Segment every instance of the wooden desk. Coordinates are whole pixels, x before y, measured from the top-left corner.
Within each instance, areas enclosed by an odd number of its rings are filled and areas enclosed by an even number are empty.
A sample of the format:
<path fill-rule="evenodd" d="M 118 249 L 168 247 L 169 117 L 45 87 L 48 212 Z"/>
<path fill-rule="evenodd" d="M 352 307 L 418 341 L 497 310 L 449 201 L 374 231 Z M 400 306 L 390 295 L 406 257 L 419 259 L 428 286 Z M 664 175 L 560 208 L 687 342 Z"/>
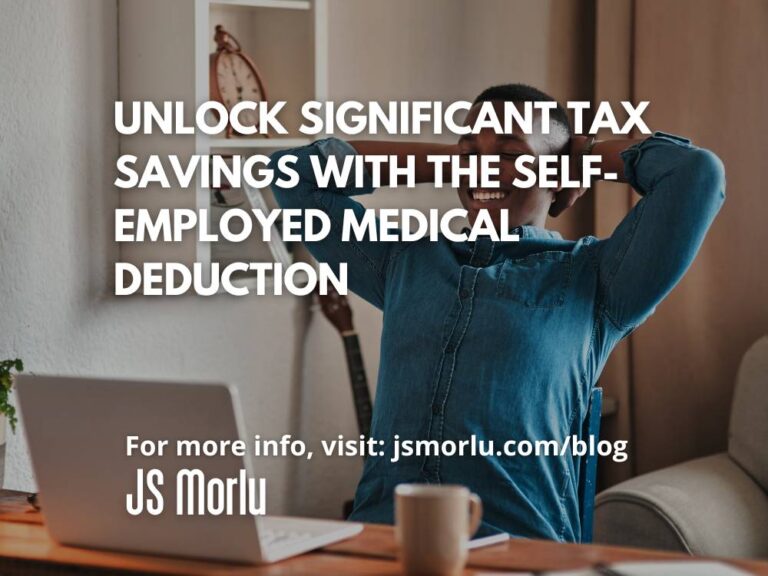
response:
<path fill-rule="evenodd" d="M 337 575 L 393 575 L 401 573 L 396 559 L 393 531 L 389 526 L 367 525 L 362 534 L 355 538 L 329 546 L 321 550 L 267 566 L 231 566 L 222 564 L 90 550 L 59 546 L 48 537 L 40 515 L 32 511 L 20 494 L 0 493 L 0 575 L 59 574 L 161 574 L 227 576 L 285 576 L 326 574 Z M 605 546 L 561 544 L 545 541 L 513 540 L 506 543 L 471 552 L 466 575 L 491 571 L 529 570 L 533 571 L 575 568 L 624 560 L 661 560 L 690 559 L 684 555 Z M 727 561 L 733 565 L 758 575 L 768 576 L 768 562 Z"/>

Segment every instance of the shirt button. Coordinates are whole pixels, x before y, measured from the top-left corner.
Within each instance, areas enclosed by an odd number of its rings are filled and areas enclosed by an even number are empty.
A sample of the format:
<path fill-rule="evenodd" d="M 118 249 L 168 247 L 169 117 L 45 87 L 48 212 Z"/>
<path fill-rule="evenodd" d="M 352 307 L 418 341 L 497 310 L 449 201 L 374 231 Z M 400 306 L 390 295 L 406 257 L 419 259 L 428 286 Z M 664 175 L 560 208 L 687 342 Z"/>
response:
<path fill-rule="evenodd" d="M 440 408 L 438 404 L 433 404 L 432 409 L 432 413 L 435 415 L 439 414 L 440 410 Z"/>
<path fill-rule="evenodd" d="M 469 297 L 470 293 L 469 290 L 465 289 L 462 289 L 459 294 L 461 299 L 465 299 Z"/>
<path fill-rule="evenodd" d="M 450 344 L 446 346 L 445 351 L 446 354 L 452 354 L 454 351 L 454 346 L 451 344 Z"/>

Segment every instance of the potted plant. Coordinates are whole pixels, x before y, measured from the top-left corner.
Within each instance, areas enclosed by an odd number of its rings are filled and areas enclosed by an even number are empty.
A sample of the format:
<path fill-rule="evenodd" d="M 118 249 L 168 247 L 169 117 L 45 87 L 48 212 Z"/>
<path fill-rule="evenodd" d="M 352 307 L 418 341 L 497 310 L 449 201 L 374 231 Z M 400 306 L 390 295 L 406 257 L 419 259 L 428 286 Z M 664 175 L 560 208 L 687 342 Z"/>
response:
<path fill-rule="evenodd" d="M 14 381 L 14 376 L 13 372 L 19 372 L 23 371 L 23 363 L 21 359 L 8 360 L 0 361 L 0 445 L 5 444 L 5 420 L 7 419 L 12 431 L 15 432 L 17 420 L 15 407 L 9 402 L 9 397 Z"/>

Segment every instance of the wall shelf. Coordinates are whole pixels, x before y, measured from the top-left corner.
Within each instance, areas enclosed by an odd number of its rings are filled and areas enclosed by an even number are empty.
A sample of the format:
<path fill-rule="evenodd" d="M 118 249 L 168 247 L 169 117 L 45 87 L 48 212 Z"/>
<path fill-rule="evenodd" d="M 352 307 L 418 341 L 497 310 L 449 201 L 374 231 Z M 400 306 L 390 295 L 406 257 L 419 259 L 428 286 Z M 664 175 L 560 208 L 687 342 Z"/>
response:
<path fill-rule="evenodd" d="M 311 2 L 307 0 L 216 0 L 210 4 L 223 4 L 246 7 L 286 9 L 303 10 L 310 10 L 312 6 Z"/>
<path fill-rule="evenodd" d="M 216 51 L 214 35 L 216 25 L 220 24 L 238 39 L 244 52 L 253 58 L 263 79 L 269 101 L 286 101 L 288 105 L 279 118 L 290 134 L 270 138 L 209 136 L 204 134 L 189 136 L 134 135 L 120 138 L 121 154 L 130 153 L 143 158 L 151 154 L 167 155 L 254 154 L 307 145 L 312 141 L 297 131 L 301 124 L 300 107 L 305 100 L 327 100 L 327 0 L 133 0 L 119 4 L 120 100 L 183 101 L 186 109 L 195 109 L 209 99 L 210 55 Z M 149 261 L 209 264 L 230 261 L 264 261 L 264 247 L 250 241 L 228 246 L 199 242 L 192 234 L 190 239 L 174 244 L 152 243 L 121 244 L 121 260 L 139 265 Z M 120 204 L 126 208 L 179 208 L 206 209 L 214 218 L 229 207 L 212 202 L 213 192 L 198 185 L 193 189 L 155 189 L 123 191 Z M 267 205 L 272 200 L 270 191 L 264 190 Z"/>
<path fill-rule="evenodd" d="M 311 140 L 307 138 L 264 138 L 260 139 L 250 138 L 210 138 L 207 145 L 212 149 L 278 149 L 298 147 L 310 144 Z"/>

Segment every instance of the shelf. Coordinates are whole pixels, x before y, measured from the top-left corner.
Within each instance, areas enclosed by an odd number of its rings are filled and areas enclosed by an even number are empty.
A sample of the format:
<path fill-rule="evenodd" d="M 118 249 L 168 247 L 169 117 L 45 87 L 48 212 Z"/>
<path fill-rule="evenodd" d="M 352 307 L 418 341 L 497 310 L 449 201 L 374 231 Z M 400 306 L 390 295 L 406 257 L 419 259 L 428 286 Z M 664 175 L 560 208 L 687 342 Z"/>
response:
<path fill-rule="evenodd" d="M 200 66 L 200 73 L 205 85 L 199 96 L 200 100 L 207 99 L 209 94 L 209 55 L 217 50 L 214 40 L 216 26 L 221 25 L 240 42 L 243 52 L 253 60 L 260 74 L 268 100 L 273 102 L 284 101 L 288 104 L 278 117 L 288 134 L 271 134 L 275 138 L 300 138 L 304 136 L 299 130 L 303 122 L 299 107 L 304 102 L 317 99 L 318 91 L 315 84 L 316 51 L 313 32 L 315 16 L 312 10 L 274 10 L 256 3 L 248 6 L 241 4 L 209 3 L 206 33 L 201 32 L 201 38 L 207 46 L 206 55 Z M 260 144 L 264 137 L 253 136 L 229 139 L 231 140 L 259 142 L 255 147 L 270 147 L 270 144 Z M 211 146 L 215 138 L 223 139 L 224 134 L 209 136 Z M 223 147 L 238 148 L 236 144 L 226 143 Z M 294 0 L 279 0 L 284 3 L 294 5 Z"/>
<path fill-rule="evenodd" d="M 258 8 L 292 9 L 295 10 L 309 10 L 312 4 L 307 0 L 212 0 L 210 4 L 222 4 L 245 7 Z"/>
<path fill-rule="evenodd" d="M 212 138 L 207 141 L 211 149 L 275 149 L 294 148 L 304 146 L 311 143 L 311 139 L 297 138 L 262 138 L 258 139 L 254 138 Z"/>
<path fill-rule="evenodd" d="M 284 136 L 224 138 L 224 134 L 210 135 L 196 133 L 194 137 L 160 138 L 154 135 L 133 135 L 120 137 L 121 152 L 144 157 L 150 154 L 203 155 L 268 155 L 277 150 L 300 147 L 311 143 L 314 139 L 299 132 L 303 119 L 299 109 L 302 102 L 327 99 L 327 0 L 132 0 L 119 3 L 119 97 L 125 101 L 161 101 L 170 99 L 183 101 L 186 109 L 192 110 L 210 99 L 210 56 L 216 52 L 215 27 L 220 24 L 241 43 L 243 52 L 255 62 L 265 85 L 268 101 L 289 103 L 279 117 L 287 132 Z M 120 259 L 138 265 L 148 262 L 209 263 L 213 261 L 272 261 L 272 252 L 256 242 L 227 246 L 201 242 L 190 235 L 181 242 L 172 244 L 134 243 L 120 245 Z M 208 209 L 214 220 L 219 206 L 211 202 L 211 191 L 198 184 L 193 191 L 178 187 L 161 193 L 157 186 L 120 195 L 120 203 L 126 208 L 149 209 Z M 270 208 L 272 198 L 267 194 L 265 201 Z M 148 58 L 147 54 L 158 54 L 162 57 Z"/>

